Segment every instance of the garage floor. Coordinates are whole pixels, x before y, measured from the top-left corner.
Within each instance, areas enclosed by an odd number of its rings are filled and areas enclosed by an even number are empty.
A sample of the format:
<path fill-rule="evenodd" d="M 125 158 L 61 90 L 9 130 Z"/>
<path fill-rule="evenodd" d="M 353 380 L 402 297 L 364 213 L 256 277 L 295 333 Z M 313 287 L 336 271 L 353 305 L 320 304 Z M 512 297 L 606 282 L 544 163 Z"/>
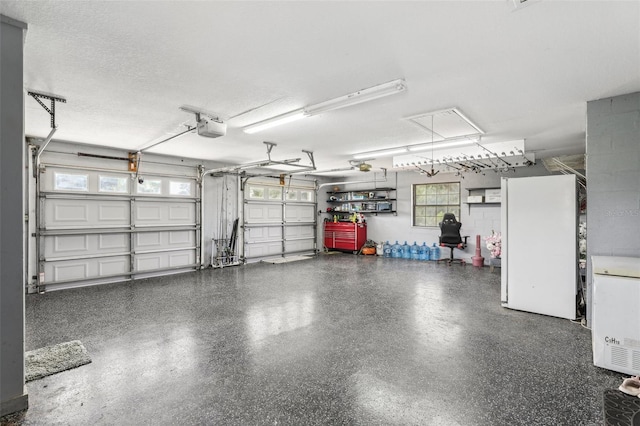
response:
<path fill-rule="evenodd" d="M 602 391 L 619 386 L 623 375 L 592 366 L 590 332 L 575 322 L 501 308 L 499 301 L 500 279 L 498 271 L 403 260 L 341 254 L 282 264 L 258 264 L 110 285 L 27 296 L 27 350 L 75 339 L 81 340 L 93 359 L 93 363 L 27 384 L 30 409 L 17 420 L 30 424 L 148 424 L 301 425 L 316 424 L 381 425 L 400 424 L 455 425 L 602 425 Z"/>

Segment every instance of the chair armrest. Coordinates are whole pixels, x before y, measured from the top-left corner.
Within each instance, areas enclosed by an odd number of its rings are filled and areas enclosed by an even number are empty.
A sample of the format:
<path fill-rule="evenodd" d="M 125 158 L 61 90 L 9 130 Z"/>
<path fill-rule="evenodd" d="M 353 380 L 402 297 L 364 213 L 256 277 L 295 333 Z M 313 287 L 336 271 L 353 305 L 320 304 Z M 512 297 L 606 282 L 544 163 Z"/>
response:
<path fill-rule="evenodd" d="M 467 234 L 466 236 L 462 236 L 463 240 L 464 238 L 464 243 L 463 243 L 465 247 L 466 247 L 468 243 L 467 244 L 467 240 L 469 237 Z"/>

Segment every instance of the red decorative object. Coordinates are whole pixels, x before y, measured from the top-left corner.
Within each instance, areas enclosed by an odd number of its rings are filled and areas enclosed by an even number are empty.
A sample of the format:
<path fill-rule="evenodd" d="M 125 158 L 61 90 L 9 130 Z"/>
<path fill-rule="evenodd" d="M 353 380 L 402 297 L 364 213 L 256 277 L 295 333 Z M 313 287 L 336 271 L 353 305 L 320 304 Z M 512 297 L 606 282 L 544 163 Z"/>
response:
<path fill-rule="evenodd" d="M 481 267 L 484 266 L 484 259 L 481 255 L 481 236 L 477 234 L 476 239 L 476 249 L 475 256 L 472 257 L 472 262 L 473 266 Z"/>

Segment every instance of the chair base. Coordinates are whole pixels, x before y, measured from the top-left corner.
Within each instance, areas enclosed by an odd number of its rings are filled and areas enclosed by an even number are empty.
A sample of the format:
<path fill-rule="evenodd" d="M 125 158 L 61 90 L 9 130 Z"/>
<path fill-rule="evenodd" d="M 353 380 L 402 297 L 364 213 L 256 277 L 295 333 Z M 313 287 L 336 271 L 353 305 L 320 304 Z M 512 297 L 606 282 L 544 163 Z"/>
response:
<path fill-rule="evenodd" d="M 458 245 L 454 247 L 455 246 L 440 245 L 443 247 L 449 247 L 451 251 L 450 253 L 450 257 L 448 258 L 439 259 L 438 258 L 437 263 L 444 262 L 446 262 L 448 266 L 451 266 L 453 262 L 454 263 L 459 263 L 464 266 L 466 265 L 466 260 L 464 259 L 457 259 L 453 257 L 454 255 L 453 251 L 455 247 L 456 248 L 463 249 L 465 246 L 461 244 L 463 246 Z"/>

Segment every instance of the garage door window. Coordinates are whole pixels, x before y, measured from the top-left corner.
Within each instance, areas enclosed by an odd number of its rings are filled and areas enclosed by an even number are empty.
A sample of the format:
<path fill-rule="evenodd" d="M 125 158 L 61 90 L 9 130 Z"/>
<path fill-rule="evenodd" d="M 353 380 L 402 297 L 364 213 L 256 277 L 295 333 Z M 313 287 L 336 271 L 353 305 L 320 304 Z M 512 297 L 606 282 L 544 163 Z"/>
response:
<path fill-rule="evenodd" d="M 99 192 L 116 193 L 128 193 L 128 182 L 129 178 L 125 177 L 99 176 Z"/>
<path fill-rule="evenodd" d="M 191 182 L 186 182 L 170 181 L 170 195 L 191 196 Z"/>
<path fill-rule="evenodd" d="M 280 188 L 270 188 L 269 191 L 269 199 L 272 200 L 281 200 L 282 198 L 282 192 Z"/>
<path fill-rule="evenodd" d="M 286 199 L 289 200 L 297 200 L 297 191 L 288 191 L 286 195 Z"/>
<path fill-rule="evenodd" d="M 250 187 L 249 196 L 249 198 L 254 199 L 264 199 L 264 188 L 256 187 Z"/>
<path fill-rule="evenodd" d="M 54 189 L 57 190 L 80 191 L 88 191 L 88 176 L 86 175 L 55 173 L 54 178 Z"/>
<path fill-rule="evenodd" d="M 138 183 L 137 189 L 137 193 L 144 194 L 161 194 L 161 180 L 144 180 L 144 183 Z"/>

